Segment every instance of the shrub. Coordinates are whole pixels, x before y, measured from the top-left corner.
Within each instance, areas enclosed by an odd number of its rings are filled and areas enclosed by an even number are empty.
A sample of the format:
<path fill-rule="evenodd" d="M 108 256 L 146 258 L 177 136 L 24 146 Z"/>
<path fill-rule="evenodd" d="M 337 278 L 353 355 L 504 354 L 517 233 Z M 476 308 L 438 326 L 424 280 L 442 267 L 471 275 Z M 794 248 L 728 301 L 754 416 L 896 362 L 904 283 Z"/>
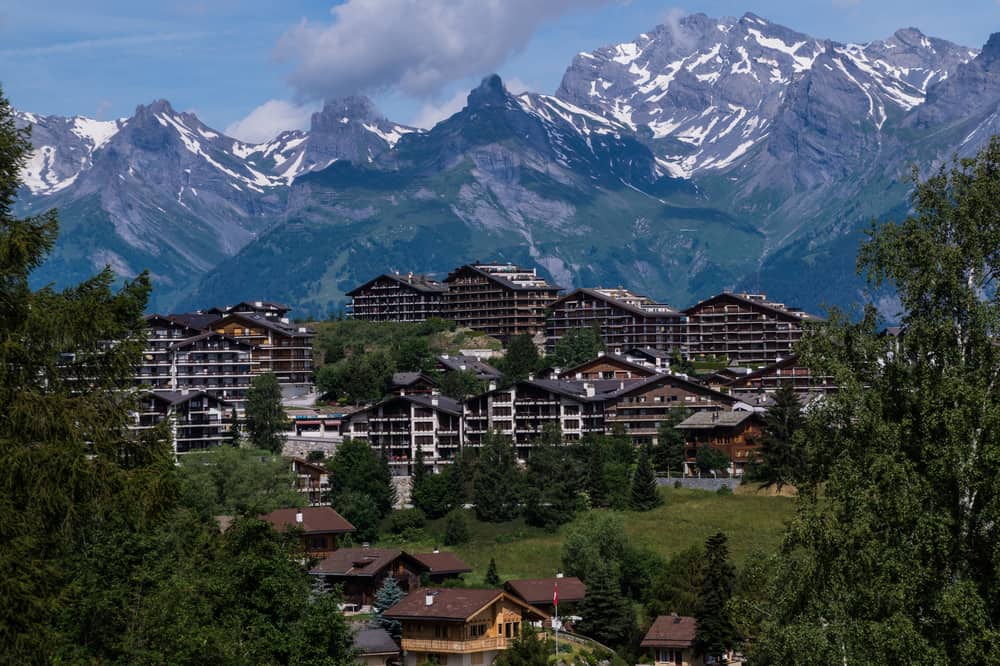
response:
<path fill-rule="evenodd" d="M 405 532 L 422 528 L 426 523 L 426 516 L 422 510 L 416 508 L 393 511 L 388 518 L 386 525 L 386 529 L 393 534 L 402 534 Z"/>
<path fill-rule="evenodd" d="M 716 494 L 721 496 L 732 495 L 733 492 L 729 485 L 722 485 L 717 489 Z"/>
<path fill-rule="evenodd" d="M 459 545 L 468 542 L 470 538 L 469 527 L 464 513 L 460 510 L 456 510 L 449 513 L 445 521 L 445 526 L 444 543 L 447 545 Z"/>

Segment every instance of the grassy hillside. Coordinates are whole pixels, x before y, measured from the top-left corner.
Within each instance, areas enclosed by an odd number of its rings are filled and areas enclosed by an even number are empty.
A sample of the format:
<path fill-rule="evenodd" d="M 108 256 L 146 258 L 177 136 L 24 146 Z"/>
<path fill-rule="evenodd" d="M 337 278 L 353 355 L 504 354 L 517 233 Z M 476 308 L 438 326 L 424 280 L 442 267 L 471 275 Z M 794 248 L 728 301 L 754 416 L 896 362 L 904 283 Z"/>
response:
<path fill-rule="evenodd" d="M 663 488 L 664 505 L 647 513 L 625 512 L 626 530 L 633 545 L 648 548 L 666 558 L 692 545 L 703 545 L 708 536 L 720 530 L 728 534 L 731 558 L 739 566 L 751 552 L 774 552 L 779 546 L 786 521 L 790 520 L 794 511 L 794 499 L 747 493 L 724 495 L 695 490 Z M 469 510 L 470 541 L 464 545 L 444 547 L 442 539 L 445 521 L 430 521 L 423 531 L 422 537 L 413 540 L 385 539 L 378 545 L 395 545 L 418 552 L 429 551 L 436 545 L 454 551 L 475 570 L 464 578 L 468 585 L 481 585 L 491 556 L 495 558 L 501 579 L 531 578 L 551 576 L 561 569 L 561 549 L 563 540 L 576 522 L 568 524 L 553 533 L 526 525 L 522 519 L 502 524 L 478 523 Z"/>

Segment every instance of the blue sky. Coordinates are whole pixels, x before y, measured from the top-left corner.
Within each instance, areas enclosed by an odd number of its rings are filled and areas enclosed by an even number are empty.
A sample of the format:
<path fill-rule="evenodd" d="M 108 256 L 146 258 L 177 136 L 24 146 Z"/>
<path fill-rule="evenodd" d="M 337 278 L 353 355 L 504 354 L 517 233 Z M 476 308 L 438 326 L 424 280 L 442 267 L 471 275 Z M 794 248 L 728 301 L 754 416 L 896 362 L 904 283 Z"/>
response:
<path fill-rule="evenodd" d="M 683 0 L 349 0 L 338 2 L 311 0 L 164 0 L 160 2 L 40 0 L 0 0 L 0 85 L 16 107 L 38 113 L 112 118 L 131 115 L 136 105 L 165 97 L 179 110 L 192 110 L 211 126 L 259 139 L 279 127 L 307 123 L 308 115 L 326 96 L 359 92 L 370 94 L 388 117 L 401 122 L 428 124 L 461 104 L 464 93 L 484 75 L 497 70 L 513 88 L 552 93 L 575 52 L 631 39 L 677 13 L 703 12 L 711 16 L 739 16 L 748 11 L 816 37 L 859 42 L 885 37 L 900 27 L 916 26 L 928 34 L 979 48 L 993 31 L 1000 31 L 1000 0 Z"/>

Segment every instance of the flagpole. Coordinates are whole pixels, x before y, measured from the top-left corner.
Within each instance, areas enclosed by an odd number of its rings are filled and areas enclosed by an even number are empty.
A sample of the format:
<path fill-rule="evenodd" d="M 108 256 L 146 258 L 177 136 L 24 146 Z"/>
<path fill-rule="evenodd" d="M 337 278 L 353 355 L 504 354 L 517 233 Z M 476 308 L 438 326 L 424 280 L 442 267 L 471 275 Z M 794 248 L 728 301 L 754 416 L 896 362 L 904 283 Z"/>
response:
<path fill-rule="evenodd" d="M 554 594 L 553 598 L 555 614 L 554 628 L 555 630 L 555 650 L 556 666 L 558 666 L 559 657 L 558 636 L 559 630 L 558 607 L 558 583 L 557 580 L 554 584 Z"/>

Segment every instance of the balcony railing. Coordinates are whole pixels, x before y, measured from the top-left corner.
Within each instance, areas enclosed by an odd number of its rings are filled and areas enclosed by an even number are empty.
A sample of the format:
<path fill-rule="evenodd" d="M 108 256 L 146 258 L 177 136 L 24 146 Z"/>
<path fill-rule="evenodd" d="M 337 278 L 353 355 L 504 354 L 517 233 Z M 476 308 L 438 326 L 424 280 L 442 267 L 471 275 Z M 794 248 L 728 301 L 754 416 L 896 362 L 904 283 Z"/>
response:
<path fill-rule="evenodd" d="M 507 649 L 508 639 L 501 637 L 495 637 L 465 640 L 412 639 L 403 637 L 402 642 L 402 650 L 407 651 L 447 653 L 470 653 L 501 649 Z"/>

